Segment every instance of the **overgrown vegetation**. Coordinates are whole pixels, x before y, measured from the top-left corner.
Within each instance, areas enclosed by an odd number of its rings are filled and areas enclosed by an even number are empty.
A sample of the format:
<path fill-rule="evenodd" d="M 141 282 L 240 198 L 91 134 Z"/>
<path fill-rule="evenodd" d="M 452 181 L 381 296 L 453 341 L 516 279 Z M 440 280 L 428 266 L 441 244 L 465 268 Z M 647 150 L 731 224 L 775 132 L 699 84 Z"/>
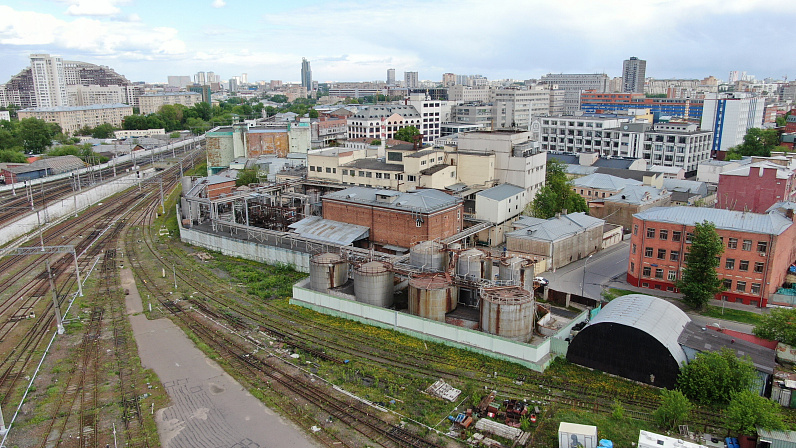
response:
<path fill-rule="evenodd" d="M 753 331 L 756 336 L 771 340 L 775 340 L 791 346 L 796 346 L 796 309 L 790 308 L 774 308 L 766 316 L 758 316 L 758 321 Z"/>
<path fill-rule="evenodd" d="M 745 390 L 749 390 L 757 377 L 756 370 L 749 357 L 738 358 L 734 351 L 723 347 L 720 351 L 698 353 L 693 361 L 682 367 L 677 382 L 677 387 L 687 397 L 697 403 L 705 405 L 726 405 L 735 393 Z"/>

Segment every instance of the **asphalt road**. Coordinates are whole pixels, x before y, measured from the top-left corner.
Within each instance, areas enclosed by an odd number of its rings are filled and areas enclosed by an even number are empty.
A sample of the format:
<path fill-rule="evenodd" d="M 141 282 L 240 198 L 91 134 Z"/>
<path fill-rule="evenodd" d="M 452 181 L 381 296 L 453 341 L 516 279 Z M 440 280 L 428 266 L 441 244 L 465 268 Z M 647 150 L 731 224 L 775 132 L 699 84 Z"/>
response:
<path fill-rule="evenodd" d="M 579 260 L 553 272 L 547 272 L 543 274 L 550 282 L 549 288 L 556 290 L 581 295 L 590 298 L 599 299 L 604 287 L 615 277 L 625 275 L 627 271 L 629 241 L 624 241 L 606 250 L 598 252 L 589 258 Z"/>

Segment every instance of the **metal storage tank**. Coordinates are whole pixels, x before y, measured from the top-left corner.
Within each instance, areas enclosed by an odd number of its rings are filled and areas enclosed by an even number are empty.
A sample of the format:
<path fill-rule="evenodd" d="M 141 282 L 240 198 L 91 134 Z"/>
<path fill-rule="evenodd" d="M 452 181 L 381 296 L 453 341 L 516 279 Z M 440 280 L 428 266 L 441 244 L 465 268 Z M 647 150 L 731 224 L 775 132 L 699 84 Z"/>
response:
<path fill-rule="evenodd" d="M 457 265 L 457 274 L 471 279 L 492 279 L 492 260 L 486 257 L 482 251 L 476 248 L 472 248 L 460 253 Z"/>
<path fill-rule="evenodd" d="M 526 260 L 519 257 L 513 256 L 513 257 L 506 259 L 500 261 L 499 265 L 498 280 L 507 281 L 511 280 L 515 282 L 514 284 L 518 286 L 522 284 L 521 279 L 521 274 L 522 268 Z"/>
<path fill-rule="evenodd" d="M 513 286 L 485 288 L 481 291 L 480 314 L 480 321 L 482 330 L 488 333 L 518 341 L 525 342 L 529 340 L 532 335 L 533 325 L 534 302 L 532 293 L 524 288 Z"/>
<path fill-rule="evenodd" d="M 440 271 L 444 270 L 447 258 L 443 245 L 434 241 L 423 241 L 413 246 L 410 250 L 410 255 L 409 262 L 412 266 Z"/>
<path fill-rule="evenodd" d="M 445 314 L 455 309 L 457 305 L 458 295 L 458 291 L 448 276 L 443 274 L 437 274 L 433 275 L 423 275 L 409 279 L 409 313 L 422 317 L 443 322 L 445 321 Z"/>
<path fill-rule="evenodd" d="M 331 253 L 323 253 L 313 256 L 310 260 L 310 288 L 317 291 L 325 291 L 329 289 L 341 286 L 347 282 L 348 278 L 348 264 L 339 254 Z"/>
<path fill-rule="evenodd" d="M 388 308 L 393 305 L 394 297 L 394 275 L 391 270 L 392 266 L 388 263 L 379 261 L 371 261 L 354 267 L 353 271 L 354 289 L 356 300 L 363 303 Z"/>

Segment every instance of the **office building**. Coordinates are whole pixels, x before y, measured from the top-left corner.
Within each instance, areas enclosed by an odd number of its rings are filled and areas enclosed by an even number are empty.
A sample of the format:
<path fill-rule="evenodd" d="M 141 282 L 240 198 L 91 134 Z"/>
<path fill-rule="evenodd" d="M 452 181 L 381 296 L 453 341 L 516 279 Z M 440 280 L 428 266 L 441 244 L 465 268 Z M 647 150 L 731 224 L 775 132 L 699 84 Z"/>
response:
<path fill-rule="evenodd" d="M 564 110 L 566 114 L 574 114 L 581 109 L 581 92 L 591 90 L 601 93 L 607 92 L 610 79 L 606 74 L 546 74 L 540 79 L 540 83 L 555 86 L 564 91 Z"/>
<path fill-rule="evenodd" d="M 713 94 L 706 96 L 701 121 L 701 129 L 714 131 L 712 149 L 714 156 L 723 159 L 720 153 L 725 152 L 729 149 L 742 143 L 748 129 L 762 126 L 765 99 L 761 97 L 753 97 L 743 92 L 731 92 L 733 93 Z"/>
<path fill-rule="evenodd" d="M 490 89 L 490 101 L 493 105 L 492 130 L 507 129 L 514 129 L 529 130 L 531 118 L 536 116 L 549 115 L 550 94 L 547 88 L 535 87 L 530 89 L 510 88 Z"/>
<path fill-rule="evenodd" d="M 394 86 L 396 82 L 396 77 L 395 79 L 396 71 L 394 68 L 391 68 L 387 70 L 387 79 L 386 81 L 388 86 Z"/>
<path fill-rule="evenodd" d="M 418 72 L 404 72 L 404 87 L 409 89 L 413 88 L 417 88 L 419 85 Z"/>
<path fill-rule="evenodd" d="M 644 93 L 644 89 L 646 68 L 646 61 L 638 59 L 637 57 L 631 57 L 631 58 L 623 62 L 622 87 L 622 92 Z"/>
<path fill-rule="evenodd" d="M 37 118 L 50 123 L 57 123 L 65 134 L 70 134 L 86 126 L 93 128 L 102 124 L 108 123 L 116 127 L 121 127 L 123 118 L 133 114 L 133 107 L 125 104 L 101 104 L 86 106 L 58 106 L 38 108 L 29 108 L 18 111 L 18 119 L 31 118 Z"/>
<path fill-rule="evenodd" d="M 301 75 L 301 86 L 305 88 L 308 92 L 312 90 L 312 73 L 310 63 L 306 58 L 302 58 Z"/>
<path fill-rule="evenodd" d="M 580 110 L 585 114 L 603 113 L 624 114 L 630 109 L 648 108 L 656 119 L 663 116 L 676 117 L 696 120 L 702 118 L 704 101 L 700 99 L 680 98 L 646 98 L 643 93 L 603 93 L 595 91 L 587 91 L 580 94 Z"/>

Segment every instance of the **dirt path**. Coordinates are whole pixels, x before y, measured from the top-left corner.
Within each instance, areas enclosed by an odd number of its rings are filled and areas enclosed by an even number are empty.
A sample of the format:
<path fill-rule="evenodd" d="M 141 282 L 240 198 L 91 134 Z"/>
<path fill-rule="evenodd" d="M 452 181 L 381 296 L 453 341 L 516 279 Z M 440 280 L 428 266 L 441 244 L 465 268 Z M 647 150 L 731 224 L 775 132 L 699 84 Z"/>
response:
<path fill-rule="evenodd" d="M 122 286 L 130 292 L 126 300 L 127 308 L 143 366 L 154 370 L 166 388 L 173 405 L 157 412 L 156 419 L 162 446 L 166 448 L 249 448 L 282 447 L 315 448 L 319 446 L 290 422 L 276 414 L 251 395 L 216 363 L 204 355 L 170 319 L 149 320 L 140 312 L 143 308 L 130 268 L 122 269 Z"/>

